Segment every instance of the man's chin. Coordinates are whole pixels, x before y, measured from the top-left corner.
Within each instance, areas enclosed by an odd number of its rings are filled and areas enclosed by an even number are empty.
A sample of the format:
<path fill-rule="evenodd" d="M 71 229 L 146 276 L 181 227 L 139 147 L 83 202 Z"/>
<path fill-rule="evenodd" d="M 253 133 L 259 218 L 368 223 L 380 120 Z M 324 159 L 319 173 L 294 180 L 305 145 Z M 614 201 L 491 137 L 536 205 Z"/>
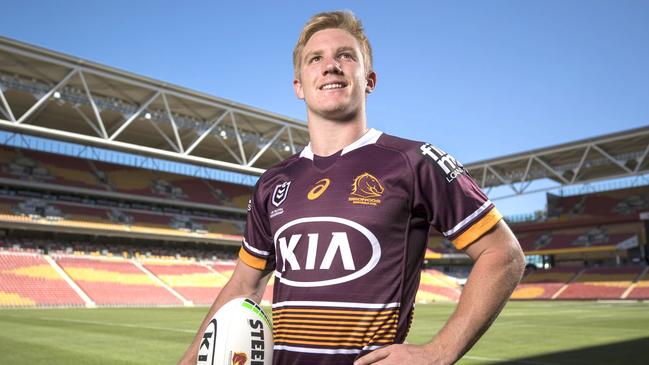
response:
<path fill-rule="evenodd" d="M 339 122 L 351 122 L 355 120 L 359 113 L 357 110 L 350 110 L 347 108 L 333 108 L 331 109 L 319 110 L 316 114 L 322 118 L 328 120 Z"/>

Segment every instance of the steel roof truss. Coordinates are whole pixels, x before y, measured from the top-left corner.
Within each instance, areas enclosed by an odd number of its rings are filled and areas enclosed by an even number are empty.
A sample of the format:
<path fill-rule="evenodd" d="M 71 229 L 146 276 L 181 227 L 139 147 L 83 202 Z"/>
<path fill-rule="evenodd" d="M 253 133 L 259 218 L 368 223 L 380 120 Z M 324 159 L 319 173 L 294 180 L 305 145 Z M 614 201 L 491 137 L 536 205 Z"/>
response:
<path fill-rule="evenodd" d="M 275 156 L 278 160 L 278 162 L 280 162 L 284 160 L 284 158 L 274 149 L 270 149 L 270 150 Z"/>
<path fill-rule="evenodd" d="M 569 181 L 553 168 L 544 161 L 542 160 L 537 156 L 533 156 L 534 159 L 549 171 L 556 176 L 562 181 L 566 184 L 569 184 Z"/>
<path fill-rule="evenodd" d="M 231 122 L 233 126 L 235 135 L 241 158 L 242 164 L 246 165 L 247 163 L 247 159 L 243 146 L 242 139 L 240 133 L 238 129 L 236 117 L 235 118 L 235 113 L 230 113 L 231 118 Z"/>
<path fill-rule="evenodd" d="M 184 149 L 182 142 L 179 135 L 177 126 L 172 114 L 165 94 L 163 92 L 162 96 L 164 105 L 173 130 L 174 134 L 176 140 L 177 152 L 182 153 L 183 153 Z"/>
<path fill-rule="evenodd" d="M 78 71 L 78 69 L 73 69 L 60 81 L 49 91 L 42 95 L 38 101 L 17 120 L 15 122 L 16 124 L 20 124 L 27 120 L 31 116 L 44 104 L 49 101 L 56 91 L 68 82 L 72 76 L 74 76 Z"/>
<path fill-rule="evenodd" d="M 597 151 L 612 162 L 624 170 L 629 173 L 632 173 L 633 171 L 605 151 L 601 148 L 595 144 L 592 145 L 593 149 L 597 150 Z"/>
<path fill-rule="evenodd" d="M 0 105 L 0 113 L 7 119 L 11 119 L 8 113 L 7 113 L 2 105 Z"/>
<path fill-rule="evenodd" d="M 283 127 L 278 130 L 275 134 L 261 149 L 246 165 L 248 167 L 252 167 L 252 166 L 263 154 L 269 148 L 270 148 L 275 141 L 288 127 L 289 126 L 285 125 Z"/>
<path fill-rule="evenodd" d="M 219 117 L 212 121 L 205 124 L 213 123 L 212 125 L 204 131 L 201 134 L 183 153 L 185 155 L 189 155 L 195 148 L 197 146 L 216 128 L 231 111 L 229 110 L 224 111 Z"/>
<path fill-rule="evenodd" d="M 641 156 L 637 159 L 637 164 L 634 170 L 634 173 L 637 173 L 643 164 L 647 155 L 649 152 L 649 144 L 648 144 Z"/>
<path fill-rule="evenodd" d="M 240 165 L 244 165 L 243 161 L 240 158 L 224 141 L 222 138 L 217 138 L 219 137 L 216 138 L 221 144 L 229 153 Z"/>
<path fill-rule="evenodd" d="M 584 151 L 584 152 L 577 167 L 573 170 L 573 175 L 570 184 L 572 184 L 576 182 L 578 177 L 585 162 L 587 156 L 591 148 L 591 145 L 588 145 Z"/>
<path fill-rule="evenodd" d="M 172 149 L 179 153 L 180 153 L 179 149 L 178 148 L 165 133 L 161 129 L 157 124 L 157 122 L 156 122 L 151 119 L 149 119 L 150 124 L 154 127 Z"/>
<path fill-rule="evenodd" d="M 160 91 L 156 91 L 148 100 L 139 107 L 137 111 L 126 120 L 110 137 L 109 140 L 114 141 L 117 136 L 136 119 L 161 93 Z"/>
<path fill-rule="evenodd" d="M 483 168 L 483 172 L 482 176 L 481 187 L 483 189 L 485 188 L 487 173 L 487 167 L 486 164 Z"/>
<path fill-rule="evenodd" d="M 288 133 L 289 145 L 291 150 L 291 154 L 295 154 L 296 153 L 296 149 L 293 141 L 292 130 L 293 129 L 289 127 L 287 131 Z"/>
<path fill-rule="evenodd" d="M 79 74 L 81 82 L 87 97 L 89 100 L 93 110 L 97 122 L 101 130 L 100 137 L 108 138 L 108 136 L 102 119 L 96 104 L 91 94 L 84 76 L 83 72 L 80 71 Z M 92 128 L 95 129 L 97 128 Z"/>
<path fill-rule="evenodd" d="M 3 114 L 12 122 L 16 122 L 16 120 L 12 111 L 5 97 L 3 91 L 4 87 L 0 82 L 0 101 L 2 102 L 3 110 Z"/>
<path fill-rule="evenodd" d="M 105 136 L 102 132 L 83 112 L 80 108 L 76 107 L 72 107 L 88 125 L 94 130 L 98 137 L 103 138 L 105 138 Z"/>
<path fill-rule="evenodd" d="M 501 181 L 502 183 L 507 185 L 517 194 L 521 193 L 520 192 L 512 182 L 504 179 L 495 169 L 490 166 L 486 167 L 495 175 L 497 179 Z"/>
<path fill-rule="evenodd" d="M 523 177 L 521 178 L 521 182 L 525 182 L 527 180 L 530 170 L 533 160 L 532 158 L 529 158 L 527 164 Z"/>

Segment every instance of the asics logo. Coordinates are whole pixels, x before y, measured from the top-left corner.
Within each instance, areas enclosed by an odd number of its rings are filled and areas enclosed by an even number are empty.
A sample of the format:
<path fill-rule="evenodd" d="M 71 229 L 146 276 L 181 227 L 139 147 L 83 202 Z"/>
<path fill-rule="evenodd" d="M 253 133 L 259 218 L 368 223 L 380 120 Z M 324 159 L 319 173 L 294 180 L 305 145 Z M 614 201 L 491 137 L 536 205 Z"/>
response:
<path fill-rule="evenodd" d="M 314 200 L 319 198 L 326 190 L 330 184 L 330 179 L 326 178 L 319 180 L 313 188 L 308 192 L 307 197 L 310 200 Z"/>

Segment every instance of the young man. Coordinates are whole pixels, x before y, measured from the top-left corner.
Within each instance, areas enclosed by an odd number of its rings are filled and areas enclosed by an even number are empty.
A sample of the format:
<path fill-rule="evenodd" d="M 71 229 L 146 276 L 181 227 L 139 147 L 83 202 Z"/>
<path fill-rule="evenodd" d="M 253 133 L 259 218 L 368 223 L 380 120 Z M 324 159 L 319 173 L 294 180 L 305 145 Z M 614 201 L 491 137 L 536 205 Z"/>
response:
<path fill-rule="evenodd" d="M 376 87 L 376 76 L 372 69 L 371 48 L 359 21 L 349 11 L 316 14 L 304 28 L 294 51 L 295 94 L 306 103 L 310 143 L 303 151 L 270 169 L 260 178 L 251 199 L 240 259 L 231 279 L 218 296 L 183 359 L 186 364 L 194 364 L 201 332 L 217 309 L 231 298 L 245 295 L 259 301 L 272 269 L 275 276 L 273 313 L 274 327 L 274 364 L 318 365 L 323 364 L 450 364 L 458 360 L 478 339 L 490 325 L 504 305 L 522 274 L 524 259 L 517 241 L 493 205 L 454 158 L 431 144 L 400 139 L 366 127 L 366 96 Z M 456 310 L 436 336 L 426 345 L 403 345 L 410 325 L 429 229 L 431 225 L 471 257 L 475 263 Z"/>

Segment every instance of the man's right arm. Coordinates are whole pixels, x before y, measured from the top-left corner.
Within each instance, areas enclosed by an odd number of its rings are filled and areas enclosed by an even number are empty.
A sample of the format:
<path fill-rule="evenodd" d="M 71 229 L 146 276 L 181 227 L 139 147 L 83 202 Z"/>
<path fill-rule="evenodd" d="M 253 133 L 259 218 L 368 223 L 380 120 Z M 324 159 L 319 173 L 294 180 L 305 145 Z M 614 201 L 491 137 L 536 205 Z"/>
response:
<path fill-rule="evenodd" d="M 267 272 L 251 267 L 239 260 L 230 279 L 220 292 L 200 326 L 194 339 L 178 363 L 180 365 L 194 365 L 197 361 L 198 348 L 202 338 L 202 334 L 213 316 L 217 312 L 219 308 L 232 299 L 239 297 L 246 297 L 251 299 L 258 303 L 260 302 L 271 273 Z"/>

